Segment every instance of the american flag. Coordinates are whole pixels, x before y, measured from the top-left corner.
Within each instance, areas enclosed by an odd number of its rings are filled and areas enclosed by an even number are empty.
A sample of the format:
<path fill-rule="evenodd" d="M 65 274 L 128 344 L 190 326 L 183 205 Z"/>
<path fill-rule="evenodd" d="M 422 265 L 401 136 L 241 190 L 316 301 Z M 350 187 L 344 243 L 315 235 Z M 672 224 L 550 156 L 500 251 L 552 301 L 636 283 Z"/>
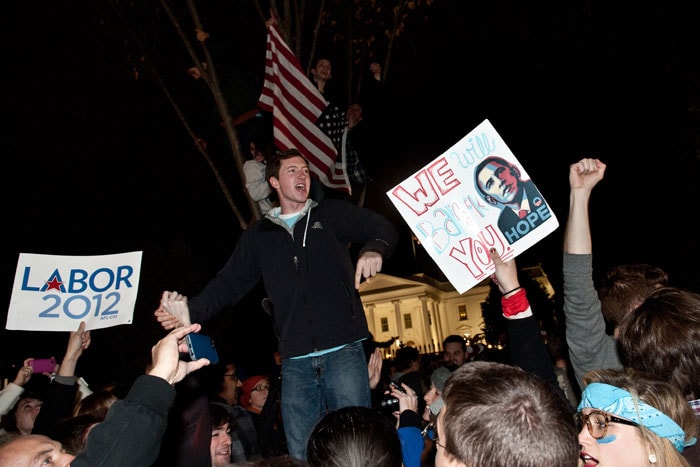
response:
<path fill-rule="evenodd" d="M 337 151 L 332 141 L 316 124 L 319 117 L 328 106 L 320 92 L 304 73 L 297 58 L 282 38 L 275 25 L 269 25 L 268 29 L 264 86 L 258 104 L 259 108 L 273 113 L 273 135 L 277 148 L 284 149 L 297 148 L 309 161 L 311 171 L 325 185 L 331 188 L 350 192 L 349 184 L 342 168 L 336 165 Z"/>

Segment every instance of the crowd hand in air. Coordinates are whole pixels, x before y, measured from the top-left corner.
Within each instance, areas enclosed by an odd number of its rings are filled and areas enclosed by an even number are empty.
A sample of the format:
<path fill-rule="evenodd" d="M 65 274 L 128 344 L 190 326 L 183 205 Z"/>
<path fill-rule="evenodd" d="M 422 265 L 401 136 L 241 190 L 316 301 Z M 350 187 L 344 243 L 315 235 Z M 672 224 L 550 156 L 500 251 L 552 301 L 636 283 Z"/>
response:
<path fill-rule="evenodd" d="M 569 178 L 570 184 L 572 190 L 579 190 L 586 191 L 590 193 L 597 183 L 604 178 L 606 167 L 606 165 L 598 159 L 590 158 L 585 158 L 570 166 Z"/>
<path fill-rule="evenodd" d="M 79 359 L 85 350 L 90 346 L 91 340 L 91 335 L 90 331 L 86 329 L 86 321 L 81 321 L 77 330 L 70 333 L 65 355 L 60 365 L 57 366 L 56 370 L 56 374 L 60 376 L 74 376 L 77 364 Z"/>
<path fill-rule="evenodd" d="M 498 286 L 500 292 L 503 294 L 514 295 L 511 293 L 520 289 L 520 286 L 518 276 L 518 271 L 515 260 L 503 261 L 496 249 L 491 249 L 490 254 L 495 267 L 495 271 L 491 276 L 492 281 Z"/>
<path fill-rule="evenodd" d="M 31 378 L 32 374 L 32 370 L 31 361 L 35 359 L 32 358 L 28 358 L 24 360 L 23 365 L 19 370 L 15 379 L 13 383 L 19 386 L 23 386 L 29 382 Z"/>

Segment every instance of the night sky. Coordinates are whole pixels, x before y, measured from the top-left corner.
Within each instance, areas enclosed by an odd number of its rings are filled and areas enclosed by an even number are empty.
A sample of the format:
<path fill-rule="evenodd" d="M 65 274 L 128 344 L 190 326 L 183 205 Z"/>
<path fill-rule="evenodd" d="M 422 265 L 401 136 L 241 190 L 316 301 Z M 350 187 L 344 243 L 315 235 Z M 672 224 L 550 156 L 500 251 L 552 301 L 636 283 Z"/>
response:
<path fill-rule="evenodd" d="M 373 163 L 377 168 L 365 205 L 390 217 L 401 229 L 402 243 L 382 272 L 403 277 L 419 271 L 436 273 L 434 264 L 422 250 L 413 258 L 409 231 L 384 193 L 446 150 L 484 119 L 489 119 L 531 176 L 559 219 L 559 229 L 516 260 L 524 266 L 540 263 L 556 287 L 559 281 L 562 235 L 568 207 L 568 165 L 584 157 L 598 157 L 609 165 L 604 182 L 596 188 L 591 207 L 596 272 L 622 262 L 647 262 L 667 268 L 674 283 L 700 290 L 694 210 L 697 200 L 700 148 L 700 39 L 697 6 L 679 6 L 669 2 L 634 2 L 625 8 L 602 2 L 473 2 L 438 0 L 428 12 L 428 19 L 410 26 L 395 49 L 388 84 L 394 98 L 391 150 Z M 105 56 L 94 10 L 86 4 L 23 3 L 7 16 L 4 38 L 6 63 L 3 108 L 4 195 L 6 211 L 2 269 L 4 302 L 8 305 L 19 252 L 77 255 L 145 251 L 134 325 L 93 332 L 93 344 L 78 368 L 89 380 L 100 382 L 123 372 L 134 359 L 141 358 L 162 333 L 152 316 L 162 290 L 177 290 L 192 296 L 225 263 L 240 232 L 238 223 L 208 168 L 156 86 L 146 81 L 133 82 L 105 72 L 105 64 L 122 58 Z M 266 360 L 272 340 L 271 323 L 259 306 L 259 295 L 253 295 L 234 312 L 221 314 L 220 322 L 232 329 L 222 350 L 238 354 L 244 350 L 258 357 L 251 366 Z M 27 357 L 63 356 L 66 333 L 2 332 L 3 367 Z M 246 44 L 247 53 L 258 48 L 264 54 L 264 31 L 259 24 Z M 217 20 L 258 24 L 229 10 Z M 232 166 L 226 173 L 227 183 L 238 184 Z"/>

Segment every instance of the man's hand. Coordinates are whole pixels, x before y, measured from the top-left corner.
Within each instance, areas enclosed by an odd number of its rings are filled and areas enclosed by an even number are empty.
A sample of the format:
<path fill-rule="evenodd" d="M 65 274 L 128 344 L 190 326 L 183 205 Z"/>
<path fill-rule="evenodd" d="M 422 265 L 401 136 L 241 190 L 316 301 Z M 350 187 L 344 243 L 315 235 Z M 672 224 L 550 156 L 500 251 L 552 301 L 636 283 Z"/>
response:
<path fill-rule="evenodd" d="M 178 327 L 187 326 L 191 324 L 188 305 L 187 304 L 187 297 L 180 294 L 174 291 L 172 292 L 167 291 L 163 292 L 159 308 L 155 310 L 154 314 L 157 320 L 165 330 L 171 330 Z"/>
<path fill-rule="evenodd" d="M 181 325 L 187 326 L 191 324 L 187 297 L 174 291 L 170 292 L 165 291 L 163 294 L 161 300 L 161 307 L 180 321 Z"/>
<path fill-rule="evenodd" d="M 378 385 L 381 378 L 381 373 L 383 362 L 381 351 L 379 347 L 377 347 L 370 356 L 368 364 L 369 383 L 370 389 L 375 389 Z"/>
<path fill-rule="evenodd" d="M 383 260 L 382 255 L 377 252 L 367 251 L 358 259 L 356 268 L 355 283 L 355 288 L 359 289 L 362 277 L 364 277 L 369 284 L 371 278 L 381 271 L 381 268 Z"/>
<path fill-rule="evenodd" d="M 202 329 L 200 324 L 194 324 L 184 327 L 179 327 L 172 331 L 166 336 L 156 343 L 152 348 L 152 364 L 147 374 L 158 377 L 163 379 L 172 385 L 180 381 L 188 374 L 210 364 L 209 359 L 203 358 L 194 361 L 186 362 L 179 360 L 179 354 L 188 352 L 187 345 L 183 337 L 193 332 L 198 332 Z"/>

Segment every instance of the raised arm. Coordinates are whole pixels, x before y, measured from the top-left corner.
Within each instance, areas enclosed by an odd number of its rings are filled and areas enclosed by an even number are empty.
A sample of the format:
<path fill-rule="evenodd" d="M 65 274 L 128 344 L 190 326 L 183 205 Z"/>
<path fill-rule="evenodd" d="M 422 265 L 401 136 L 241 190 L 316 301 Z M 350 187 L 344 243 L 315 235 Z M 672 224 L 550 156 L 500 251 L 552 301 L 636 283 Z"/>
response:
<path fill-rule="evenodd" d="M 566 336 L 571 363 L 580 387 L 584 373 L 594 369 L 621 367 L 613 336 L 606 335 L 606 326 L 597 292 L 594 286 L 592 267 L 592 243 L 589 219 L 589 202 L 593 188 L 603 179 L 606 165 L 597 159 L 588 158 L 571 165 L 569 171 L 570 193 L 570 207 L 564 235 L 563 256 L 563 283 L 564 311 L 566 326 Z"/>
<path fill-rule="evenodd" d="M 172 406 L 175 398 L 174 384 L 180 381 L 188 374 L 210 364 L 207 359 L 186 362 L 179 360 L 180 353 L 186 352 L 187 346 L 183 339 L 188 333 L 201 331 L 201 324 L 177 327 L 154 345 L 151 350 L 152 363 L 146 374 L 138 377 L 132 385 L 126 397 L 115 402 L 110 408 L 106 420 L 94 427 L 90 433 L 87 449 L 78 455 L 71 465 L 75 467 L 84 467 L 100 465 L 105 467 L 153 465 L 159 454 L 162 439 L 167 426 L 168 412 Z"/>
<path fill-rule="evenodd" d="M 71 414 L 78 389 L 76 371 L 78 360 L 91 343 L 91 336 L 90 331 L 85 329 L 87 325 L 83 320 L 76 331 L 70 332 L 65 354 L 57 370 L 56 376 L 50 384 L 41 410 L 36 418 L 32 432 L 34 434 L 46 434 L 53 424 Z"/>
<path fill-rule="evenodd" d="M 266 179 L 264 169 L 261 171 L 259 167 L 251 161 L 246 161 L 243 167 L 246 184 L 246 188 L 249 194 L 254 201 L 260 201 L 270 196 L 272 192 L 272 188 Z"/>
<path fill-rule="evenodd" d="M 525 290 L 520 286 L 517 267 L 514 259 L 504 262 L 494 248 L 490 253 L 495 267 L 495 271 L 491 278 L 503 295 L 501 302 L 503 315 L 506 319 L 506 328 L 508 335 L 511 357 L 514 365 L 549 382 L 552 387 L 565 398 L 564 394 L 559 385 L 547 348 L 541 336 L 539 324 L 533 315 Z"/>
<path fill-rule="evenodd" d="M 589 222 L 589 201 L 593 189 L 604 176 L 606 165 L 597 159 L 588 158 L 571 165 L 569 171 L 570 193 L 570 204 L 564 239 L 564 252 L 574 254 L 592 254 L 592 243 Z"/>
<path fill-rule="evenodd" d="M 88 348 L 91 342 L 91 336 L 90 331 L 85 329 L 86 325 L 84 321 L 81 322 L 77 331 L 70 333 L 67 349 L 63 359 L 58 367 L 57 376 L 75 377 L 75 372 L 78 361 L 84 350 Z"/>
<path fill-rule="evenodd" d="M 24 391 L 24 385 L 28 383 L 32 375 L 32 370 L 30 363 L 33 358 L 24 359 L 23 365 L 18 371 L 15 380 L 7 384 L 0 392 L 0 416 L 7 414 L 15 405 Z"/>

